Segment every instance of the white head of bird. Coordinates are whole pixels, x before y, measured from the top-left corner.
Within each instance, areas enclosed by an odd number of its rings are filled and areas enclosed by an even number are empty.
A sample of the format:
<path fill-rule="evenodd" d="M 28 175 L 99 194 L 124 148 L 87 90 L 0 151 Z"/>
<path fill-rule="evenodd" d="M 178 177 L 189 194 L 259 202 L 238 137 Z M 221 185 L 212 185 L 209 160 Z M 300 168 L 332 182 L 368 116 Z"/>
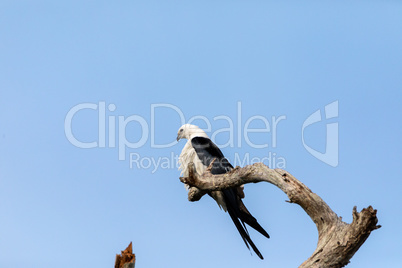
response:
<path fill-rule="evenodd" d="M 204 137 L 208 138 L 208 136 L 205 132 L 205 131 L 198 127 L 198 126 L 190 124 L 183 124 L 179 129 L 177 135 L 177 141 L 179 141 L 181 139 L 185 139 L 190 140 L 195 137 Z"/>

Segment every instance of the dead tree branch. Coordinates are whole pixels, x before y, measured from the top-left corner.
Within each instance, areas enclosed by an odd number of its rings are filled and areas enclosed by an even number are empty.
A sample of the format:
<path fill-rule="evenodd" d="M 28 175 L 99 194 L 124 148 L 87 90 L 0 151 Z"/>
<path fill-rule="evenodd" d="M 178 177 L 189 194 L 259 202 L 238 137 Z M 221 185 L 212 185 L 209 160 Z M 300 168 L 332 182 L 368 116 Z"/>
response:
<path fill-rule="evenodd" d="M 288 197 L 290 202 L 300 205 L 310 217 L 316 225 L 319 236 L 316 250 L 305 262 L 300 265 L 300 268 L 309 267 L 343 267 L 349 263 L 352 257 L 369 236 L 372 231 L 382 227 L 377 222 L 376 211 L 371 206 L 364 208 L 361 212 L 357 212 L 356 207 L 353 208 L 353 222 L 349 224 L 343 222 L 321 198 L 289 173 L 281 169 L 271 169 L 262 163 L 258 163 L 241 168 L 237 167 L 225 174 L 214 175 L 209 172 L 213 162 L 203 175 L 199 176 L 194 170 L 194 165 L 191 163 L 189 167 L 190 171 L 189 177 L 180 177 L 181 182 L 188 184 L 190 188 L 188 195 L 189 201 L 198 201 L 205 194 L 212 191 L 220 190 L 235 187 L 249 183 L 268 182 L 280 188 Z"/>
<path fill-rule="evenodd" d="M 115 268 L 134 268 L 135 266 L 135 260 L 136 262 L 135 254 L 133 254 L 132 249 L 132 243 L 131 241 L 127 248 L 123 251 L 121 251 L 121 254 L 116 254 L 115 264 Z"/>

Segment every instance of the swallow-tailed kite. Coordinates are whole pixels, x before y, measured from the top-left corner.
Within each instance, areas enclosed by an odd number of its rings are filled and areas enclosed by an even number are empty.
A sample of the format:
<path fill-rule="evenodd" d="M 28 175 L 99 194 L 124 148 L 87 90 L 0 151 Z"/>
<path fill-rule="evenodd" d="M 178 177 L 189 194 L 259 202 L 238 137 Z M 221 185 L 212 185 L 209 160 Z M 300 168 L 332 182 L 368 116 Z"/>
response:
<path fill-rule="evenodd" d="M 223 174 L 234 168 L 223 155 L 220 149 L 212 142 L 204 131 L 195 125 L 185 124 L 178 129 L 177 142 L 181 139 L 188 139 L 179 157 L 180 168 L 184 177 L 188 176 L 188 164 L 193 161 L 196 172 L 200 175 L 204 172 L 213 160 L 216 159 L 211 170 L 211 174 Z M 226 189 L 222 191 L 214 191 L 210 194 L 222 209 L 228 212 L 247 247 L 251 246 L 255 253 L 263 260 L 263 257 L 251 239 L 247 229 L 245 223 L 259 232 L 266 237 L 269 238 L 268 234 L 246 208 L 241 199 L 244 195 L 242 186 L 237 188 Z"/>

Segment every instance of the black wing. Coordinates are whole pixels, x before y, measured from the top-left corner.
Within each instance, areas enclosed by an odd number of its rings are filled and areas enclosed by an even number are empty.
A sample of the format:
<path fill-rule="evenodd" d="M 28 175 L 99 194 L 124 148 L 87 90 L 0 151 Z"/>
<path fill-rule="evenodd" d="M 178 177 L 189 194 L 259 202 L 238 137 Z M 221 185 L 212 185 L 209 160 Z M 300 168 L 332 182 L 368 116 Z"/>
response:
<path fill-rule="evenodd" d="M 263 260 L 263 257 L 249 236 L 245 223 L 246 223 L 266 237 L 269 238 L 268 234 L 260 225 L 257 221 L 250 213 L 244 205 L 239 196 L 237 188 L 230 189 L 222 190 L 223 193 L 227 209 L 231 218 L 240 234 L 247 247 L 251 246 L 256 254 Z M 234 168 L 223 155 L 221 151 L 209 138 L 201 137 L 194 137 L 191 141 L 199 159 L 205 166 L 209 166 L 213 159 L 216 159 L 211 170 L 211 174 L 223 174 Z"/>
<path fill-rule="evenodd" d="M 211 171 L 212 174 L 224 174 L 234 168 L 229 162 L 223 155 L 221 151 L 209 138 L 201 137 L 194 137 L 191 141 L 192 145 L 196 152 L 198 157 L 203 164 L 208 167 L 215 158 L 216 159 L 212 168 Z"/>

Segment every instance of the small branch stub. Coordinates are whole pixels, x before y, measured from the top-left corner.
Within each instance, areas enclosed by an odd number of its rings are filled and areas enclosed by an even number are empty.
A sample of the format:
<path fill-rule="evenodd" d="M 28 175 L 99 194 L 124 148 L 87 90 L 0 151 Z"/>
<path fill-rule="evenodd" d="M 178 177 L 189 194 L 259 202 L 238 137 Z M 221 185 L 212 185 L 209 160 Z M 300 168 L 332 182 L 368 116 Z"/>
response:
<path fill-rule="evenodd" d="M 280 188 L 288 197 L 290 203 L 296 203 L 302 207 L 316 225 L 319 236 L 316 250 L 304 263 L 300 265 L 300 268 L 330 267 L 337 268 L 346 266 L 355 253 L 366 240 L 373 230 L 380 228 L 376 214 L 377 211 L 370 206 L 358 213 L 355 206 L 352 212 L 353 218 L 353 222 L 349 224 L 343 222 L 321 198 L 302 183 L 286 171 L 279 169 L 271 169 L 262 163 L 258 163 L 241 168 L 237 167 L 225 174 L 213 175 L 210 171 L 211 164 L 209 168 L 200 176 L 194 171 L 194 165 L 190 162 L 189 169 L 189 177 L 181 177 L 180 181 L 189 185 L 190 189 L 188 195 L 190 201 L 199 201 L 203 195 L 210 192 L 239 186 L 249 183 L 268 182 Z"/>
<path fill-rule="evenodd" d="M 132 251 L 132 243 L 131 241 L 127 248 L 123 251 L 121 251 L 121 254 L 116 254 L 115 267 L 116 268 L 134 268 L 135 266 L 135 259 L 136 261 L 135 255 Z"/>

